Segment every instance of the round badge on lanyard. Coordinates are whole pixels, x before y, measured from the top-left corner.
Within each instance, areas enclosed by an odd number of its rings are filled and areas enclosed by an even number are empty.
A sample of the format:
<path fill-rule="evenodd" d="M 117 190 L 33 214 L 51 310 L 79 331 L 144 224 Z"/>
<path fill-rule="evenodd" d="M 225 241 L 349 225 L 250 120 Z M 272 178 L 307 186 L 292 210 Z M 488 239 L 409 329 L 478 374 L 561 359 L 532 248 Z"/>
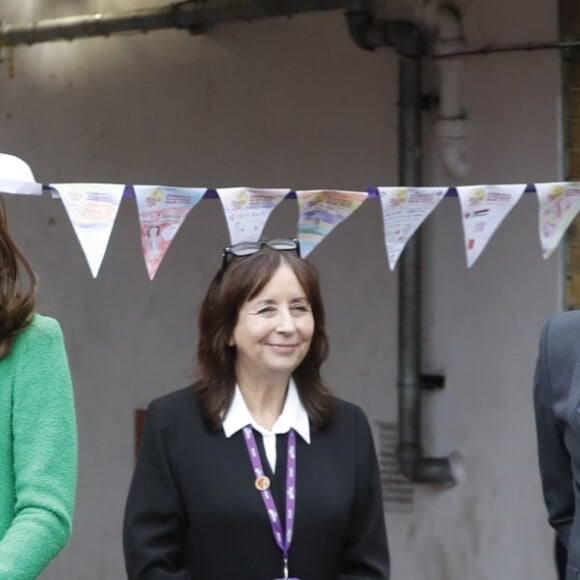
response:
<path fill-rule="evenodd" d="M 267 476 L 263 475 L 258 477 L 257 477 L 255 481 L 255 485 L 256 489 L 260 491 L 264 491 L 270 488 L 270 480 Z"/>
<path fill-rule="evenodd" d="M 296 438 L 294 430 L 290 430 L 288 437 L 287 468 L 286 495 L 286 528 L 284 533 L 281 526 L 277 509 L 271 494 L 268 490 L 270 486 L 270 479 L 264 473 L 256 442 L 251 425 L 247 425 L 243 430 L 244 438 L 247 448 L 251 464 L 256 475 L 255 484 L 256 489 L 260 491 L 272 528 L 275 540 L 283 555 L 283 578 L 278 578 L 273 580 L 300 580 L 299 578 L 289 577 L 288 562 L 288 555 L 290 548 L 294 525 L 296 481 Z"/>

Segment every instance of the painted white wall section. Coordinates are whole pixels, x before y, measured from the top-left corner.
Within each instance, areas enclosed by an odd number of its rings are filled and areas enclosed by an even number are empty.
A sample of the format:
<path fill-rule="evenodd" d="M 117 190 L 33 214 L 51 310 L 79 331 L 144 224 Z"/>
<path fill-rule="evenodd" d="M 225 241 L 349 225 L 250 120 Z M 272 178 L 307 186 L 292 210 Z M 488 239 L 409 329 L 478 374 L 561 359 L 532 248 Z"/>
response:
<path fill-rule="evenodd" d="M 387 47 L 368 54 L 353 45 L 340 12 L 215 27 L 203 38 L 172 31 L 133 36 L 53 43 L 15 50 L 16 78 L 0 68 L 0 150 L 23 157 L 41 180 L 151 183 L 191 186 L 235 186 L 363 189 L 370 185 L 397 185 L 397 59 Z M 555 579 L 551 531 L 546 524 L 536 460 L 532 408 L 532 377 L 541 322 L 560 306 L 560 252 L 543 262 L 537 232 L 537 201 L 527 194 L 501 227 L 472 270 L 466 270 L 458 199 L 445 199 L 424 226 L 424 370 L 446 374 L 446 389 L 424 398 L 425 452 L 439 456 L 457 450 L 464 456 L 467 481 L 453 489 L 418 488 L 411 513 L 386 513 L 395 580 L 440 580 Z M 196 339 L 196 311 L 228 237 L 219 201 L 205 200 L 192 210 L 152 283 L 142 260 L 135 202 L 124 200 L 98 280 L 93 280 L 59 200 L 13 197 L 7 199 L 12 228 L 41 274 L 41 310 L 61 319 L 67 340 L 76 390 L 80 439 L 79 490 L 73 540 L 43 576 L 44 580 L 121 580 L 124 576 L 120 533 L 125 496 L 133 465 L 133 410 L 157 396 L 189 382 Z M 396 356 L 397 276 L 388 270 L 378 199 L 372 199 L 328 237 L 310 256 L 322 275 L 332 349 L 325 373 L 338 394 L 362 405 L 372 421 L 396 421 Z M 471 173 L 462 183 L 506 183 L 555 180 L 561 176 L 558 149 L 559 60 L 556 51 L 465 58 L 463 100 L 470 120 L 469 153 Z M 467 44 L 553 39 L 557 28 L 554 2 L 539 0 L 523 15 L 519 0 L 496 0 L 464 6 Z M 4 22 L 143 7 L 141 1 L 19 1 L 2 8 Z M 425 114 L 424 185 L 454 185 L 436 155 L 431 130 L 435 115 Z M 266 235 L 294 235 L 297 215 L 295 201 L 286 201 L 273 213 Z M 426 61 L 425 79 L 435 79 L 433 62 Z M 425 90 L 436 90 L 436 82 L 425 81 Z"/>

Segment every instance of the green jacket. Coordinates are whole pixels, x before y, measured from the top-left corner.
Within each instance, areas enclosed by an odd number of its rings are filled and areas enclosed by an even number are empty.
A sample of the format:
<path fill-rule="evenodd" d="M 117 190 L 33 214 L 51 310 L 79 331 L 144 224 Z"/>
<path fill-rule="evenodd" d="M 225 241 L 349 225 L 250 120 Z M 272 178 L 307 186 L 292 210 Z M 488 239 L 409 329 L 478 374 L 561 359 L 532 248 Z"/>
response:
<path fill-rule="evenodd" d="M 0 580 L 34 580 L 67 542 L 70 536 L 76 486 L 77 452 L 76 420 L 71 380 L 62 332 L 57 320 L 37 315 L 33 321 L 17 338 L 10 353 L 0 361 Z"/>

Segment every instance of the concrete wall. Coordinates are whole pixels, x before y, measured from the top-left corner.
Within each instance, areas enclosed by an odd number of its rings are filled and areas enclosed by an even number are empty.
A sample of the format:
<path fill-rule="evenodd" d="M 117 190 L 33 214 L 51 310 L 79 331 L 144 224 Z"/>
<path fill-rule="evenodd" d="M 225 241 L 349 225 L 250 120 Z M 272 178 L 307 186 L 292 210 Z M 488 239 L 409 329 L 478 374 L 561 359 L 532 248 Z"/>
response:
<path fill-rule="evenodd" d="M 175 32 L 47 44 L 15 51 L 16 78 L 0 70 L 0 150 L 24 157 L 42 181 L 100 181 L 200 186 L 232 185 L 357 188 L 397 184 L 397 60 L 388 48 L 366 54 L 351 43 L 341 13 L 333 13 L 215 27 L 203 38 Z M 560 307 L 560 254 L 543 262 L 537 235 L 537 202 L 527 194 L 507 219 L 473 269 L 466 270 L 458 200 L 446 199 L 424 226 L 424 371 L 444 372 L 448 384 L 443 392 L 425 396 L 425 450 L 438 456 L 457 449 L 464 457 L 466 481 L 452 489 L 416 488 L 414 508 L 406 514 L 387 513 L 394 580 L 496 580 L 500 578 L 553 579 L 552 535 L 545 521 L 535 454 L 531 386 L 539 327 L 547 315 Z M 140 252 L 135 205 L 124 201 L 99 278 L 93 281 L 60 202 L 49 198 L 31 199 L 13 196 L 8 201 L 13 230 L 42 275 L 41 310 L 60 318 L 66 334 L 76 389 L 81 454 L 75 532 L 71 543 L 42 577 L 46 580 L 116 580 L 124 577 L 120 539 L 123 505 L 133 463 L 133 409 L 190 380 L 197 308 L 228 236 L 218 201 L 204 200 L 192 211 L 153 282 L 149 282 Z M 333 352 L 324 372 L 338 394 L 363 405 L 373 422 L 396 420 L 396 274 L 388 272 L 378 201 L 374 198 L 334 232 L 310 257 L 322 274 Z M 559 63 L 555 51 L 471 57 L 465 63 L 465 107 L 470 120 L 471 174 L 462 183 L 547 182 L 559 178 Z M 522 18 L 518 0 L 498 0 L 464 4 L 466 33 L 470 45 L 552 39 L 557 25 L 554 3 L 542 0 Z M 139 2 L 19 0 L 2 9 L 4 22 L 138 7 Z M 424 184 L 458 184 L 440 165 L 430 131 L 434 114 L 425 114 Z M 287 200 L 273 215 L 265 234 L 293 235 L 296 221 L 295 203 Z M 435 64 L 425 61 L 426 90 L 436 90 Z"/>

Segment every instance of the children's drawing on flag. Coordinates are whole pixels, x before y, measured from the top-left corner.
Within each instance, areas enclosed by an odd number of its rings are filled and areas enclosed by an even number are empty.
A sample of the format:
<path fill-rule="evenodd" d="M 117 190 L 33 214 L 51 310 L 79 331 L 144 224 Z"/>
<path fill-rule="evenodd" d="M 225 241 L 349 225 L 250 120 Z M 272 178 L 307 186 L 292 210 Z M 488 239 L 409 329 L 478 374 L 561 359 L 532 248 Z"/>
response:
<path fill-rule="evenodd" d="M 247 241 L 258 241 L 272 211 L 284 198 L 290 191 L 290 189 L 264 189 L 244 187 L 236 187 L 232 188 L 220 188 L 216 190 L 221 201 L 229 230 L 231 244 Z"/>
<path fill-rule="evenodd" d="M 184 188 L 153 185 L 154 186 L 137 185 L 133 186 L 137 203 L 140 225 L 140 234 L 145 262 L 150 280 L 154 278 L 159 267 L 170 245 L 189 212 L 201 199 L 206 192 L 206 188 Z"/>
<path fill-rule="evenodd" d="M 447 188 L 439 187 L 404 188 L 399 187 L 378 187 L 382 208 L 385 243 L 390 269 L 394 270 L 397 262 L 406 245 L 419 227 L 445 196 Z"/>
<path fill-rule="evenodd" d="M 526 184 L 513 184 L 509 185 L 485 185 L 456 187 L 461 207 L 467 265 L 469 269 L 478 258 L 499 226 L 521 197 L 526 189 Z"/>
<path fill-rule="evenodd" d="M 334 228 L 353 213 L 368 197 L 368 192 L 333 190 L 305 190 L 296 192 L 299 207 L 298 228 L 298 235 L 302 257 L 306 257 Z"/>
<path fill-rule="evenodd" d="M 96 278 L 106 251 L 125 186 L 121 184 L 64 183 L 50 185 L 57 189 L 90 268 L 92 275 Z"/>
<path fill-rule="evenodd" d="M 569 183 L 535 183 L 535 187 L 539 204 L 539 235 L 544 258 L 548 258 L 559 244 L 561 239 L 580 209 L 580 183 L 571 182 Z"/>

